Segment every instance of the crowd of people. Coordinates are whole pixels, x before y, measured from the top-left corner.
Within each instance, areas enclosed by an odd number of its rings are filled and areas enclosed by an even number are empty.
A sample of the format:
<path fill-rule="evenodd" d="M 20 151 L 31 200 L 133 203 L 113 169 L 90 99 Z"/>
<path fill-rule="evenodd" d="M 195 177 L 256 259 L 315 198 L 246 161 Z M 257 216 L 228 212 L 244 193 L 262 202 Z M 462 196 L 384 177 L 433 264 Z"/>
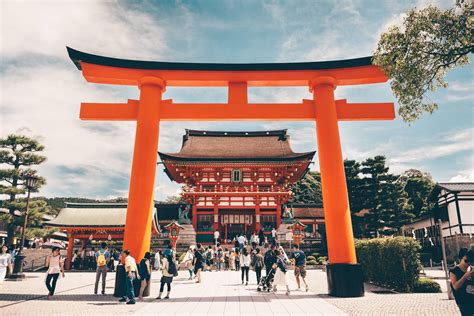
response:
<path fill-rule="evenodd" d="M 262 238 L 257 234 L 253 234 L 249 240 L 243 234 L 239 234 L 231 245 L 220 245 L 218 235 L 214 245 L 204 246 L 200 244 L 190 246 L 186 253 L 178 259 L 176 251 L 170 244 L 164 251 L 158 251 L 154 255 L 147 251 L 142 259 L 137 263 L 128 250 L 113 249 L 109 250 L 107 243 L 102 242 L 99 248 L 86 248 L 74 251 L 70 266 L 75 269 L 95 270 L 96 275 L 93 293 L 96 295 L 105 294 L 106 287 L 107 273 L 116 269 L 119 263 L 123 264 L 125 271 L 124 281 L 125 295 L 119 300 L 128 304 L 135 304 L 137 300 L 141 301 L 145 292 L 150 285 L 152 270 L 161 272 L 159 293 L 156 299 L 169 299 L 173 280 L 178 274 L 179 269 L 188 270 L 188 280 L 193 280 L 197 283 L 203 282 L 203 272 L 216 271 L 238 271 L 242 284 L 249 285 L 249 270 L 255 271 L 257 285 L 263 282 L 271 282 L 272 291 L 277 291 L 277 286 L 284 286 L 288 295 L 290 294 L 287 271 L 290 263 L 295 264 L 295 274 L 299 289 L 301 277 L 307 290 L 305 265 L 306 255 L 295 246 L 289 258 L 282 247 L 277 247 L 276 234 L 269 240 Z M 53 247 L 51 253 L 46 259 L 46 275 L 45 284 L 48 291 L 48 299 L 53 298 L 57 283 L 60 276 L 65 277 L 64 260 L 61 256 L 59 247 Z M 3 245 L 0 257 L 0 284 L 7 270 L 11 273 L 13 261 L 7 247 Z M 140 282 L 138 297 L 135 297 L 134 282 Z M 264 269 L 266 276 L 261 275 Z"/>

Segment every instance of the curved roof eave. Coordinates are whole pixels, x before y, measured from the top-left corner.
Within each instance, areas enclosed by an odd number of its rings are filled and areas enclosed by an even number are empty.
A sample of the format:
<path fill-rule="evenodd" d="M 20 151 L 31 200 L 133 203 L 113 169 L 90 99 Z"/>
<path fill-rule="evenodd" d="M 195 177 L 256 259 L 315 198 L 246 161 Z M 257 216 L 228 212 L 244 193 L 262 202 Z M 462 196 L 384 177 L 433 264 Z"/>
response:
<path fill-rule="evenodd" d="M 322 70 L 368 66 L 372 65 L 372 56 L 351 59 L 327 61 L 303 62 L 279 63 L 199 63 L 177 62 L 146 61 L 115 58 L 91 54 L 83 52 L 67 47 L 68 54 L 70 58 L 79 70 L 82 70 L 81 62 L 92 64 L 122 68 L 153 70 L 186 70 L 217 71 L 264 71 L 299 70 Z"/>

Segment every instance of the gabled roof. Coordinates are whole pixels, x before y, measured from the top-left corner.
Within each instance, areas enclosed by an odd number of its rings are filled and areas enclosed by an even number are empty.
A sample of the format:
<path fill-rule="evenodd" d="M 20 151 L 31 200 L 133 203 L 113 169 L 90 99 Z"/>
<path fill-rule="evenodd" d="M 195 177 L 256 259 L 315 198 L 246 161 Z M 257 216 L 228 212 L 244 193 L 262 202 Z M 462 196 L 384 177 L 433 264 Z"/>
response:
<path fill-rule="evenodd" d="M 126 218 L 127 208 L 127 203 L 115 203 L 111 204 L 107 203 L 67 203 L 65 208 L 61 209 L 57 217 L 45 224 L 46 226 L 57 227 L 124 227 Z"/>
<path fill-rule="evenodd" d="M 309 204 L 297 204 L 299 205 L 294 205 L 292 206 L 293 212 L 293 216 L 294 218 L 305 219 L 324 219 L 324 210 L 322 206 L 323 205 Z"/>
<path fill-rule="evenodd" d="M 474 182 L 464 182 L 454 183 L 447 182 L 449 183 L 439 183 L 436 185 L 442 189 L 452 192 L 474 192 Z"/>
<path fill-rule="evenodd" d="M 246 160 L 253 161 L 260 160 L 283 161 L 303 159 L 305 158 L 311 160 L 316 152 L 296 153 L 290 148 L 289 137 L 286 130 L 234 132 L 186 130 L 180 152 L 176 153 L 165 153 L 159 152 L 160 158 L 164 160 L 205 161 L 241 161 Z"/>

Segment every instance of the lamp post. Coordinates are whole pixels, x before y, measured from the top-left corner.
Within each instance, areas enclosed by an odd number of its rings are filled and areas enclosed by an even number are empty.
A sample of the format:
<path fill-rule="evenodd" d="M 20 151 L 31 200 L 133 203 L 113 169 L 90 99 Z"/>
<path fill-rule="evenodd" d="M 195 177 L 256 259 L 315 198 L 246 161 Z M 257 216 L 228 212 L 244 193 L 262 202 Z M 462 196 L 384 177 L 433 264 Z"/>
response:
<path fill-rule="evenodd" d="M 23 263 L 25 256 L 22 255 L 22 251 L 24 246 L 25 240 L 25 233 L 27 225 L 28 218 L 29 212 L 29 203 L 31 190 L 37 186 L 38 180 L 35 176 L 29 175 L 25 179 L 25 184 L 27 191 L 27 197 L 26 206 L 21 234 L 21 238 L 20 245 L 18 253 L 15 257 L 14 267 L 13 272 L 10 278 L 16 280 L 21 280 L 25 278 L 25 274 L 23 272 Z"/>

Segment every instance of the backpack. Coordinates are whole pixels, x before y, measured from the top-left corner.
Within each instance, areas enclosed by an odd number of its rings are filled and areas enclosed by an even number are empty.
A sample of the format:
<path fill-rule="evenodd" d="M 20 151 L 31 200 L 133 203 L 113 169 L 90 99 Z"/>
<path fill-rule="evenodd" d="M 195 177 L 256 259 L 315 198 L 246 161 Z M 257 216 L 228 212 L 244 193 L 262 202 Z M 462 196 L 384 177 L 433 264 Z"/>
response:
<path fill-rule="evenodd" d="M 100 250 L 98 256 L 96 260 L 97 264 L 99 267 L 104 266 L 106 265 L 107 261 L 105 256 L 105 252 L 102 252 Z"/>
<path fill-rule="evenodd" d="M 176 265 L 173 260 L 168 260 L 168 273 L 174 276 L 177 276 L 178 275 L 178 271 L 177 270 Z"/>

